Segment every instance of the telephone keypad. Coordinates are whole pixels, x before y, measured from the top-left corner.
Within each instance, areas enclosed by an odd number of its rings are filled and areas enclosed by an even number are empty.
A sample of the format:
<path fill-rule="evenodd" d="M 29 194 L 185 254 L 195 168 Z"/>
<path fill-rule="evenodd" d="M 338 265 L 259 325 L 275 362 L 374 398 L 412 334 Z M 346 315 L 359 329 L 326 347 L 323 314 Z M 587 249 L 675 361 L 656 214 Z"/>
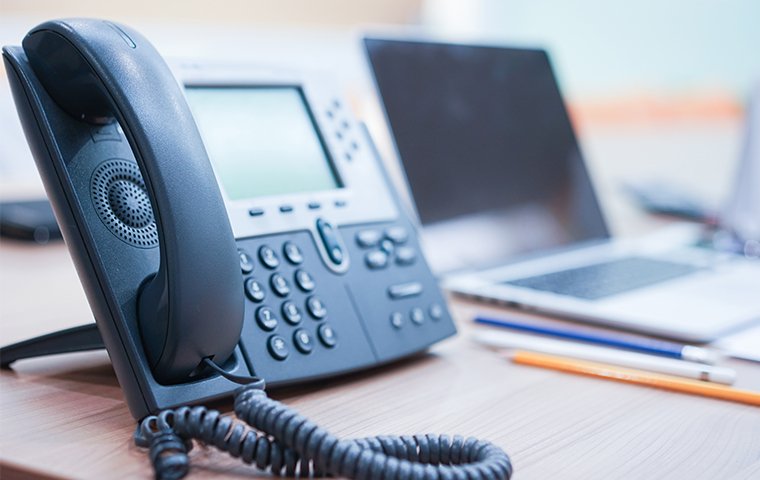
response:
<path fill-rule="evenodd" d="M 312 296 L 307 299 L 306 303 L 307 309 L 313 318 L 318 320 L 323 319 L 327 315 L 327 311 L 323 303 L 317 296 Z"/>
<path fill-rule="evenodd" d="M 263 237 L 237 240 L 241 251 L 257 253 L 250 256 L 257 279 L 244 273 L 248 298 L 247 314 L 252 321 L 244 323 L 241 345 L 252 372 L 277 382 L 310 375 L 321 376 L 326 371 L 338 372 L 396 358 L 419 350 L 454 331 L 440 295 L 422 257 L 412 228 L 408 224 L 378 223 L 344 227 L 339 227 L 323 219 L 318 219 L 313 233 L 304 230 Z M 360 259 L 343 272 L 332 268 L 336 259 L 330 247 L 338 247 L 344 265 L 350 257 Z M 340 238 L 348 238 L 352 241 L 344 245 Z"/>
<path fill-rule="evenodd" d="M 300 265 L 304 260 L 302 252 L 299 247 L 295 244 L 291 242 L 286 242 L 283 247 L 283 253 L 285 257 L 291 264 L 296 265 Z"/>
<path fill-rule="evenodd" d="M 282 312 L 283 316 L 288 323 L 295 325 L 299 324 L 302 320 L 302 316 L 300 310 L 296 304 L 291 301 L 289 301 L 282 304 Z"/>
<path fill-rule="evenodd" d="M 247 297 L 254 302 L 259 303 L 263 301 L 265 297 L 265 293 L 263 288 L 260 282 L 253 278 L 248 278 L 244 284 Z"/>
<path fill-rule="evenodd" d="M 248 253 L 241 249 L 239 249 L 238 252 L 240 260 L 240 264 L 242 273 L 247 274 L 252 272 L 254 268 L 254 262 Z"/>
<path fill-rule="evenodd" d="M 289 283 L 283 276 L 278 273 L 276 273 L 271 276 L 270 280 L 270 284 L 272 289 L 278 296 L 283 297 L 287 297 L 290 292 L 290 288 Z"/>
<path fill-rule="evenodd" d="M 263 330 L 268 331 L 272 331 L 278 326 L 278 321 L 273 311 L 270 307 L 266 306 L 260 306 L 256 311 L 256 320 L 258 324 Z"/>
<path fill-rule="evenodd" d="M 270 269 L 274 269 L 278 267 L 280 263 L 279 259 L 275 251 L 270 247 L 266 245 L 259 248 L 259 259 L 266 267 Z"/>
<path fill-rule="evenodd" d="M 334 296 L 336 284 L 329 286 L 324 290 L 320 290 L 314 271 L 322 275 L 327 272 L 321 258 L 317 255 L 316 244 L 309 245 L 306 250 L 311 256 L 304 253 L 304 242 L 297 242 L 293 236 L 279 245 L 270 240 L 265 244 L 254 245 L 240 242 L 250 250 L 258 251 L 256 257 L 249 257 L 253 266 L 247 273 L 254 271 L 256 261 L 271 271 L 268 282 L 264 284 L 251 277 L 245 279 L 245 288 L 250 301 L 262 304 L 268 292 L 264 289 L 269 289 L 274 298 L 282 299 L 280 305 L 264 304 L 257 307 L 252 315 L 255 320 L 253 324 L 259 333 L 253 334 L 249 327 L 244 327 L 243 343 L 251 342 L 252 349 L 257 342 L 263 342 L 267 348 L 257 348 L 279 364 L 288 365 L 299 357 L 308 355 L 313 358 L 322 358 L 326 351 L 335 351 L 337 344 L 337 335 L 332 325 L 325 325 L 328 311 L 321 297 L 311 294 L 317 290 Z M 321 233 L 319 240 L 323 241 L 326 235 L 328 245 L 340 249 L 339 255 L 345 255 L 337 239 L 338 231 L 329 222 L 319 221 Z M 321 322 L 316 330 L 310 330 L 303 322 L 304 308 L 309 317 Z M 355 336 L 360 327 L 355 319 L 350 319 L 355 324 L 348 327 L 348 336 Z M 261 337 L 259 332 L 272 332 L 268 337 Z M 382 231 L 378 231 L 378 237 L 382 239 Z M 341 356 L 352 354 L 342 351 Z M 320 262 L 311 264 L 310 260 Z M 347 304 L 342 303 L 344 311 Z M 277 256 L 282 255 L 283 261 Z M 292 287 L 293 282 L 297 288 Z"/>
<path fill-rule="evenodd" d="M 333 348 L 337 343 L 337 337 L 335 332 L 332 327 L 328 324 L 322 324 L 318 330 L 318 334 L 319 338 L 323 345 L 329 348 Z"/>
<path fill-rule="evenodd" d="M 314 345 L 313 338 L 306 330 L 301 328 L 296 330 L 293 335 L 293 339 L 297 350 L 304 354 L 308 354 L 312 352 Z"/>
<path fill-rule="evenodd" d="M 269 339 L 267 343 L 268 349 L 272 357 L 276 359 L 281 361 L 286 359 L 289 354 L 289 350 L 285 339 L 278 335 L 272 335 Z"/>
<path fill-rule="evenodd" d="M 315 283 L 313 278 L 307 271 L 298 269 L 295 273 L 295 281 L 299 288 L 305 292 L 309 292 L 313 291 L 315 287 Z"/>

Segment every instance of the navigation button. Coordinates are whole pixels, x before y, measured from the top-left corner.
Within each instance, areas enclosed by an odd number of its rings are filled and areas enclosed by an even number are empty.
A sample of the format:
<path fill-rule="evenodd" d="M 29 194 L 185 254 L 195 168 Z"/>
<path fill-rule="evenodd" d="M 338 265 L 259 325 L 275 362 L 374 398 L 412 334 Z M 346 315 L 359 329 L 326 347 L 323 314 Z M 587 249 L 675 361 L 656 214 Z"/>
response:
<path fill-rule="evenodd" d="M 401 244 L 405 243 L 408 239 L 408 232 L 404 227 L 398 226 L 388 228 L 385 232 L 385 236 L 395 244 Z"/>
<path fill-rule="evenodd" d="M 386 239 L 380 242 L 380 249 L 389 255 L 393 254 L 395 246 L 393 242 L 389 240 Z"/>
<path fill-rule="evenodd" d="M 409 265 L 413 264 L 416 260 L 417 255 L 415 249 L 407 246 L 401 246 L 396 251 L 395 260 L 398 265 Z"/>
<path fill-rule="evenodd" d="M 381 231 L 373 229 L 366 230 L 362 230 L 356 233 L 356 241 L 359 246 L 363 248 L 369 248 L 377 246 L 380 241 L 382 237 Z"/>
<path fill-rule="evenodd" d="M 369 251 L 365 256 L 365 261 L 368 267 L 372 269 L 380 269 L 386 267 L 388 263 L 388 255 L 381 250 Z"/>

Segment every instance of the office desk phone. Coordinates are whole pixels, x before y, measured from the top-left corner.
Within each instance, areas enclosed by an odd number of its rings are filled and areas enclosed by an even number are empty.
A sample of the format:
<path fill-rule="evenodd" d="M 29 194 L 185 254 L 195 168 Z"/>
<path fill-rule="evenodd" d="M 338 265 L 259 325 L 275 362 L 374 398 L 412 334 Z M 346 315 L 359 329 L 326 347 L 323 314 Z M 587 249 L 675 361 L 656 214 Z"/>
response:
<path fill-rule="evenodd" d="M 131 412 L 143 421 L 136 434 L 138 443 L 149 447 L 158 476 L 171 477 L 173 469 L 187 468 L 186 443 L 193 437 L 280 474 L 326 473 L 359 478 L 446 478 L 463 473 L 471 478 L 507 478 L 511 472 L 508 457 L 495 446 L 473 439 L 424 436 L 341 441 L 263 394 L 263 382 L 285 384 L 339 374 L 384 363 L 418 352 L 456 332 L 443 298 L 421 252 L 413 222 L 401 206 L 366 133 L 328 83 L 314 76 L 224 66 L 182 65 L 173 73 L 147 40 L 128 27 L 100 20 L 72 19 L 42 23 L 24 38 L 22 47 L 4 47 L 3 56 L 17 109 L 48 195 Z M 21 357 L 50 352 L 70 340 L 69 350 L 98 342 L 78 329 L 4 350 L 4 367 Z M 228 396 L 236 391 L 236 416 L 266 434 L 258 434 L 202 407 L 178 407 Z"/>

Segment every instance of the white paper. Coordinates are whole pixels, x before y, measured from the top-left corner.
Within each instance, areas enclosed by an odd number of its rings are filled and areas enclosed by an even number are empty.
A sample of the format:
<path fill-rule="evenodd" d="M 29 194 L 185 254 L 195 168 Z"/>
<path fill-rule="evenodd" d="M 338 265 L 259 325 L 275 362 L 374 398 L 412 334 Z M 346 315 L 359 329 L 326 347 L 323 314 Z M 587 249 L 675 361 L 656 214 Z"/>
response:
<path fill-rule="evenodd" d="M 714 342 L 712 346 L 717 348 L 726 354 L 733 357 L 760 362 L 760 325 L 730 335 Z"/>
<path fill-rule="evenodd" d="M 737 179 L 734 185 L 732 194 L 721 217 L 721 224 L 739 236 L 742 241 L 760 241 L 760 83 L 759 81 L 748 103 L 745 124 L 745 135 L 742 158 L 737 173 Z"/>

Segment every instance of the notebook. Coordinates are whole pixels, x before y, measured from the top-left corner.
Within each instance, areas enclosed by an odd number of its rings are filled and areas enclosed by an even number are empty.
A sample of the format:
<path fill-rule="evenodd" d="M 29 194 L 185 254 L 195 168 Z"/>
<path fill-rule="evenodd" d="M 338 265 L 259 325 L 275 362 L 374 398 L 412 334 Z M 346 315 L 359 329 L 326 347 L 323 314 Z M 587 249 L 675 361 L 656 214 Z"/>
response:
<path fill-rule="evenodd" d="M 372 71 L 423 227 L 428 256 L 449 290 L 460 294 L 587 321 L 689 341 L 708 341 L 760 318 L 760 295 L 756 294 L 760 262 L 737 255 L 728 255 L 696 245 L 697 230 L 676 228 L 634 241 L 611 238 L 546 51 L 539 49 L 467 45 L 390 39 L 366 38 L 365 45 Z"/>

